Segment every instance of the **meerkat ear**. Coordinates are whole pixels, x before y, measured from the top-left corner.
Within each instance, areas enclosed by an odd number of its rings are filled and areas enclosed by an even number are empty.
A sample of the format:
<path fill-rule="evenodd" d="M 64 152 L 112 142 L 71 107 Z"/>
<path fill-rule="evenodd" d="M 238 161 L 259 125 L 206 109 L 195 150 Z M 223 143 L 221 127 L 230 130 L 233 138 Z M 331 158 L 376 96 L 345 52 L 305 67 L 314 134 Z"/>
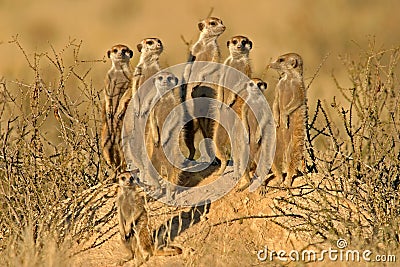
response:
<path fill-rule="evenodd" d="M 250 48 L 251 50 L 253 45 L 252 41 L 249 40 L 248 42 L 250 46 Z"/>
<path fill-rule="evenodd" d="M 265 82 L 263 82 L 263 89 L 266 90 L 268 86 L 269 85 Z"/>
<path fill-rule="evenodd" d="M 143 47 L 143 46 L 140 42 L 137 46 L 138 51 L 141 52 L 141 51 Z"/>
<path fill-rule="evenodd" d="M 292 68 L 296 68 L 298 66 L 298 62 L 297 59 L 293 58 L 291 58 L 290 63 L 292 67 Z"/>
<path fill-rule="evenodd" d="M 131 50 L 127 51 L 129 52 L 130 58 L 132 58 L 134 54 L 135 53 Z"/>
<path fill-rule="evenodd" d="M 202 31 L 205 26 L 203 22 L 199 22 L 198 25 L 199 30 Z"/>
<path fill-rule="evenodd" d="M 111 50 L 108 50 L 107 53 L 108 58 L 110 58 L 111 52 Z"/>
<path fill-rule="evenodd" d="M 230 41 L 231 40 L 228 40 L 227 42 L 227 46 L 229 49 Z"/>

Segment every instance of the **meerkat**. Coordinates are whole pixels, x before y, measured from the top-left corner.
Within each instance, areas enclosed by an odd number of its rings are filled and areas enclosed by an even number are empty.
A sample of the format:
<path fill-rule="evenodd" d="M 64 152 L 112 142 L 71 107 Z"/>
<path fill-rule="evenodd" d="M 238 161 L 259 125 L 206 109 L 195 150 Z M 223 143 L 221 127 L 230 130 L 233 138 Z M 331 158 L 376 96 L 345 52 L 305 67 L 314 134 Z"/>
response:
<path fill-rule="evenodd" d="M 145 198 L 142 191 L 140 193 L 138 186 L 135 182 L 138 178 L 139 169 L 136 169 L 130 172 L 123 172 L 118 176 L 119 186 L 117 198 L 117 202 L 119 223 L 119 230 L 122 242 L 129 252 L 130 254 L 128 259 L 122 261 L 121 263 L 135 258 L 138 265 L 146 261 L 151 255 L 170 256 L 177 255 L 182 253 L 181 249 L 173 246 L 161 248 L 155 247 L 153 236 L 153 231 L 149 223 L 147 211 L 145 205 Z"/>
<path fill-rule="evenodd" d="M 252 172 L 258 176 L 266 176 L 268 173 L 254 173 L 257 167 L 257 163 L 260 158 L 261 149 L 266 149 L 267 143 L 262 141 L 263 138 L 267 139 L 268 131 L 268 126 L 272 123 L 272 119 L 266 111 L 265 113 L 265 106 L 267 103 L 263 93 L 267 88 L 267 83 L 258 78 L 254 78 L 247 82 L 246 86 L 247 97 L 245 99 L 245 104 L 243 105 L 241 117 L 243 124 L 245 127 L 248 134 L 246 138 L 245 143 L 249 145 L 249 157 L 246 169 L 238 189 L 240 191 L 246 189 L 250 184 L 250 172 Z M 242 155 L 235 155 L 234 153 L 233 158 L 235 162 L 240 162 L 243 160 L 239 160 Z M 262 163 L 266 165 L 266 162 Z"/>
<path fill-rule="evenodd" d="M 117 111 L 121 103 L 121 99 L 125 92 L 128 91 L 132 83 L 132 73 L 130 67 L 130 60 L 133 56 L 133 52 L 128 46 L 118 44 L 112 47 L 107 53 L 108 58 L 110 58 L 112 65 L 106 76 L 105 82 L 103 112 L 103 124 L 101 136 L 101 143 L 103 154 L 107 163 L 111 166 L 118 167 L 123 167 L 125 163 L 120 142 L 120 139 L 122 126 L 118 118 Z"/>
<path fill-rule="evenodd" d="M 192 47 L 190 51 L 189 62 L 184 75 L 184 80 L 188 82 L 194 79 L 195 83 L 188 86 L 186 86 L 184 81 L 183 83 L 181 95 L 183 101 L 189 98 L 195 98 L 202 97 L 215 98 L 216 90 L 210 86 L 203 86 L 197 81 L 204 81 L 211 76 L 217 73 L 218 68 L 214 65 L 201 64 L 197 65 L 196 62 L 214 62 L 219 63 L 221 55 L 218 43 L 217 42 L 218 37 L 226 30 L 221 19 L 214 17 L 210 17 L 203 20 L 198 23 L 198 28 L 200 31 L 200 35 L 198 40 Z M 212 139 L 213 135 L 213 123 L 212 119 L 206 118 L 198 118 L 187 123 L 185 127 L 185 131 L 184 141 L 189 150 L 189 154 L 188 159 L 193 161 L 195 153 L 194 136 L 197 131 L 201 130 L 203 137 L 206 138 Z M 208 106 L 196 107 L 193 108 L 206 111 L 212 110 L 212 106 L 206 105 Z"/>
<path fill-rule="evenodd" d="M 134 111 L 137 116 L 141 115 L 143 116 L 148 113 L 151 104 L 155 96 L 153 95 L 146 95 L 144 100 L 142 100 L 137 92 L 140 86 L 147 80 L 155 74 L 160 71 L 159 57 L 163 51 L 163 44 L 161 40 L 157 38 L 144 38 L 137 46 L 137 50 L 141 53 L 139 61 L 136 67 L 134 72 L 133 77 L 132 89 L 127 91 L 124 95 L 121 101 L 120 109 L 118 111 L 119 117 L 122 118 L 126 111 L 128 105 L 133 95 L 134 98 Z"/>
<path fill-rule="evenodd" d="M 289 53 L 278 57 L 277 60 L 269 64 L 269 68 L 277 70 L 280 75 L 280 77 L 275 89 L 275 96 L 273 104 L 273 113 L 276 126 L 276 135 L 277 139 L 275 156 L 272 169 L 276 179 L 274 183 L 279 185 L 284 181 L 283 174 L 286 164 L 287 174 L 285 181 L 286 185 L 291 186 L 294 178 L 304 158 L 305 121 L 306 93 L 303 80 L 303 59 L 297 54 L 293 53 Z"/>
<path fill-rule="evenodd" d="M 153 144 L 151 159 L 153 166 L 160 175 L 166 178 L 171 185 L 167 186 L 167 190 L 166 195 L 168 200 L 173 200 L 174 194 L 173 190 L 175 185 L 179 185 L 179 170 L 168 159 L 175 159 L 177 154 L 178 144 L 170 146 L 172 148 L 165 151 L 166 144 L 170 141 L 179 139 L 179 125 L 183 119 L 183 110 L 180 114 L 175 107 L 179 106 L 180 102 L 179 92 L 177 87 L 178 83 L 178 78 L 170 72 L 160 72 L 154 79 L 154 84 L 157 90 L 157 95 L 161 96 L 151 112 L 150 117 L 151 141 L 149 145 Z M 168 124 L 164 123 L 169 115 L 172 119 Z M 173 137 L 178 134 L 177 138 Z"/>
<path fill-rule="evenodd" d="M 234 87 L 239 88 L 243 87 L 243 82 L 240 75 L 231 69 L 227 69 L 226 73 L 221 78 L 222 81 L 218 87 L 217 99 L 220 103 L 221 108 L 225 103 L 227 108 L 230 106 L 241 119 L 242 107 L 244 102 L 241 97 L 237 97 L 240 93 L 240 89 L 236 92 L 231 92 Z M 247 37 L 241 36 L 235 36 L 226 42 L 230 52 L 229 57 L 225 60 L 224 65 L 231 67 L 239 71 L 248 77 L 251 77 L 251 68 L 249 56 L 249 53 L 252 48 L 252 42 Z M 221 161 L 221 165 L 217 175 L 222 175 L 226 168 L 228 161 L 231 156 L 231 143 L 225 129 L 218 122 L 215 127 L 214 135 L 213 139 L 216 146 L 215 154 Z M 228 86 L 228 88 L 224 88 L 223 84 Z"/>

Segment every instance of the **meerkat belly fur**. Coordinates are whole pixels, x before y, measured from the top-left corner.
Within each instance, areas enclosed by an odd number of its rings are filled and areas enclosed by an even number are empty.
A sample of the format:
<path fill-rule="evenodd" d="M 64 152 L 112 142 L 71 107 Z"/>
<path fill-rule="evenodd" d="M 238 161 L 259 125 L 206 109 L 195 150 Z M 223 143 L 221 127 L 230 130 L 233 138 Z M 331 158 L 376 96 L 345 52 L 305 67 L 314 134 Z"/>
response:
<path fill-rule="evenodd" d="M 237 115 L 241 118 L 242 108 L 244 102 L 242 98 L 237 96 L 241 94 L 239 89 L 243 87 L 242 77 L 235 71 L 231 69 L 227 69 L 225 75 L 222 75 L 220 84 L 218 87 L 217 99 L 220 103 L 220 108 L 225 104 L 227 108 L 231 107 Z M 249 56 L 249 53 L 252 48 L 252 43 L 246 36 L 235 36 L 226 42 L 230 53 L 229 57 L 225 60 L 224 65 L 231 67 L 242 73 L 247 77 L 251 77 L 251 68 Z M 231 143 L 227 134 L 226 131 L 221 124 L 216 123 L 213 140 L 216 146 L 216 156 L 222 161 L 218 175 L 222 175 L 226 169 L 227 163 L 231 156 Z M 228 85 L 232 88 L 224 88 L 224 85 Z"/>
<path fill-rule="evenodd" d="M 149 223 L 147 211 L 145 205 L 145 199 L 143 194 L 135 183 L 138 178 L 139 169 L 136 169 L 130 172 L 123 172 L 118 176 L 119 186 L 117 198 L 117 202 L 119 223 L 119 230 L 122 242 L 129 252 L 129 258 L 122 261 L 128 261 L 132 259 L 136 260 L 137 265 L 139 265 L 146 261 L 152 255 L 172 256 L 183 253 L 180 248 L 172 246 L 162 248 L 162 249 L 155 247 L 153 236 L 153 229 Z"/>
<path fill-rule="evenodd" d="M 198 81 L 203 81 L 215 74 L 218 69 L 214 66 L 210 66 L 206 64 L 201 64 L 200 67 L 196 67 L 196 62 L 205 61 L 219 63 L 221 55 L 217 40 L 220 35 L 225 31 L 225 27 L 219 18 L 209 17 L 198 23 L 198 27 L 200 31 L 200 35 L 198 40 L 192 47 L 190 53 L 189 61 L 194 63 L 188 65 L 184 75 L 186 81 L 195 80 L 195 84 L 190 84 L 182 90 L 183 100 L 200 97 L 216 98 L 216 90 L 210 85 L 201 85 Z M 184 140 L 189 151 L 188 159 L 192 160 L 195 154 L 194 135 L 200 129 L 204 138 L 212 138 L 214 127 L 212 119 L 206 118 L 198 118 L 187 123 L 185 127 L 185 133 Z M 205 107 L 195 107 L 194 108 L 199 108 L 203 110 L 213 111 L 213 107 L 209 106 Z M 211 149 L 209 146 L 207 149 Z"/>
<path fill-rule="evenodd" d="M 134 111 L 137 116 L 143 116 L 149 112 L 149 109 L 155 96 L 156 95 L 146 94 L 148 92 L 143 92 L 139 97 L 138 90 L 143 83 L 155 74 L 160 71 L 159 57 L 163 50 L 163 45 L 160 39 L 156 38 L 146 38 L 141 41 L 137 46 L 138 50 L 141 54 L 139 61 L 135 69 L 133 76 L 132 88 L 125 93 L 121 101 L 120 108 L 118 112 L 120 118 L 124 116 L 125 112 L 130 101 L 133 96 L 134 98 Z"/>
<path fill-rule="evenodd" d="M 276 126 L 276 135 L 277 139 L 275 156 L 272 168 L 275 178 L 274 184 L 279 184 L 283 182 L 283 174 L 286 168 L 287 174 L 285 181 L 286 185 L 291 186 L 295 175 L 300 168 L 301 164 L 304 159 L 305 125 L 306 93 L 303 80 L 303 62 L 301 57 L 297 54 L 293 53 L 289 53 L 281 56 L 274 62 L 270 63 L 269 67 L 278 71 L 281 76 L 276 86 L 275 93 L 275 97 L 273 105 L 273 113 Z"/>
<path fill-rule="evenodd" d="M 101 144 L 105 160 L 110 166 L 123 168 L 125 164 L 124 157 L 122 152 L 120 136 L 121 136 L 122 123 L 118 118 L 118 110 L 121 104 L 121 100 L 125 92 L 129 90 L 132 84 L 132 74 L 129 63 L 133 55 L 133 51 L 124 45 L 114 45 L 107 53 L 108 58 L 110 58 L 112 65 L 106 76 L 104 93 L 103 116 L 103 123 L 101 137 Z"/>

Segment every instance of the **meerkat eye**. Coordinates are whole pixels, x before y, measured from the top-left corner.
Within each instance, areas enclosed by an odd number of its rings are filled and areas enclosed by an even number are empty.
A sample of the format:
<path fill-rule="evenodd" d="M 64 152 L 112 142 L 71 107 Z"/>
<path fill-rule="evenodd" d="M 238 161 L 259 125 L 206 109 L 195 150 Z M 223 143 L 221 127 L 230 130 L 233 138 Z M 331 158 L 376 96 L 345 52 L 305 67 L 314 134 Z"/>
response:
<path fill-rule="evenodd" d="M 129 181 L 131 183 L 135 182 L 134 181 L 134 179 L 131 175 Z"/>
<path fill-rule="evenodd" d="M 232 41 L 233 45 L 235 45 L 239 42 L 236 40 L 234 40 Z"/>
<path fill-rule="evenodd" d="M 284 59 L 283 58 L 279 58 L 278 61 L 280 63 L 284 62 Z"/>
<path fill-rule="evenodd" d="M 146 44 L 149 45 L 153 45 L 153 41 L 147 41 Z"/>
<path fill-rule="evenodd" d="M 113 49 L 113 53 L 118 53 L 118 49 Z"/>
<path fill-rule="evenodd" d="M 215 21 L 211 21 L 210 24 L 212 26 L 216 26 L 217 24 Z"/>
<path fill-rule="evenodd" d="M 128 51 L 126 49 L 122 49 L 121 52 L 122 53 L 124 54 Z"/>
<path fill-rule="evenodd" d="M 174 81 L 174 77 L 170 76 L 166 79 L 168 79 L 168 82 L 173 82 Z"/>
<path fill-rule="evenodd" d="M 263 86 L 264 85 L 260 82 L 256 84 L 258 85 L 257 86 L 258 88 L 262 88 Z"/>
<path fill-rule="evenodd" d="M 244 40 L 241 42 L 242 46 L 244 46 L 248 43 L 246 42 L 248 41 Z"/>
<path fill-rule="evenodd" d="M 161 77 L 160 75 L 158 78 L 159 81 L 162 81 L 163 79 L 162 75 Z"/>
<path fill-rule="evenodd" d="M 249 84 L 250 87 L 253 87 L 254 85 L 253 81 L 252 83 L 251 81 Z"/>

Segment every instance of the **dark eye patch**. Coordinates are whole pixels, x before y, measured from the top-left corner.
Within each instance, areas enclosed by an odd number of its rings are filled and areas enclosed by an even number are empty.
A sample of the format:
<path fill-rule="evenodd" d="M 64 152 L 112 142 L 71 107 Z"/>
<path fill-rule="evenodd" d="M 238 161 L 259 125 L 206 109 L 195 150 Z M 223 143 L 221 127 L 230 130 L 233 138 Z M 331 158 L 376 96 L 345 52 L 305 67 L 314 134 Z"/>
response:
<path fill-rule="evenodd" d="M 113 53 L 117 53 L 118 51 L 118 49 L 113 49 Z"/>
<path fill-rule="evenodd" d="M 149 45 L 153 45 L 154 42 L 150 40 L 151 41 L 147 41 L 146 44 Z"/>
<path fill-rule="evenodd" d="M 280 63 L 284 62 L 284 59 L 283 58 L 279 58 L 278 61 Z"/>
<path fill-rule="evenodd" d="M 245 46 L 248 42 L 245 40 L 244 40 L 241 42 L 242 46 Z"/>
<path fill-rule="evenodd" d="M 163 79 L 162 75 L 161 77 L 160 75 L 158 78 L 159 81 L 162 81 Z"/>
<path fill-rule="evenodd" d="M 216 26 L 217 24 L 215 21 L 211 21 L 210 24 L 212 26 Z"/>
<path fill-rule="evenodd" d="M 251 81 L 249 84 L 250 87 L 253 87 L 254 85 L 253 81 L 252 83 Z"/>
<path fill-rule="evenodd" d="M 237 40 L 233 40 L 232 42 L 235 46 L 238 42 Z"/>

